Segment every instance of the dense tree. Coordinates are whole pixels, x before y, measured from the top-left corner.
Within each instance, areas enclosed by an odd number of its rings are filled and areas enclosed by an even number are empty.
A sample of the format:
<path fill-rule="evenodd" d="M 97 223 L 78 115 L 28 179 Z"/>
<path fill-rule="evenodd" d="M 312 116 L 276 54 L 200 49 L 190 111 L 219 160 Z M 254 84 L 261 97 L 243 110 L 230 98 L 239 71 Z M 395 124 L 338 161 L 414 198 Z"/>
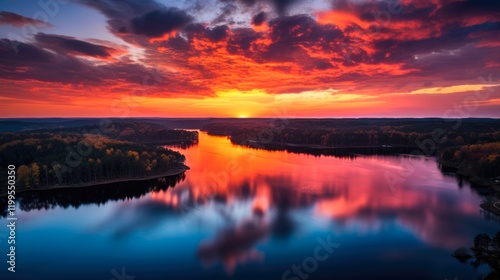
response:
<path fill-rule="evenodd" d="M 491 240 L 491 239 L 488 234 L 484 233 L 482 234 L 478 234 L 474 239 L 474 248 L 475 248 L 480 252 L 488 252 Z"/>
<path fill-rule="evenodd" d="M 127 178 L 138 178 L 165 173 L 173 169 L 182 168 L 185 157 L 179 153 L 162 147 L 150 146 L 109 138 L 102 135 L 90 134 L 82 134 L 74 132 L 20 132 L 0 134 L 0 166 L 6 166 L 13 163 L 17 168 L 17 183 L 19 189 L 45 187 L 55 185 L 72 185 L 87 184 L 109 180 Z M 5 174 L 0 174 L 1 179 L 5 181 Z"/>
<path fill-rule="evenodd" d="M 460 124 L 460 130 L 456 130 L 456 123 L 448 120 L 428 119 L 411 120 L 407 119 L 316 119 L 309 120 L 299 119 L 289 119 L 277 120 L 261 119 L 263 120 L 234 121 L 216 122 L 204 125 L 201 129 L 213 135 L 229 136 L 233 143 L 246 145 L 253 140 L 263 146 L 271 144 L 319 145 L 327 147 L 342 147 L 387 145 L 396 146 L 400 145 L 413 147 L 417 149 L 421 148 L 422 144 L 432 142 L 436 147 L 433 154 L 441 148 L 459 144 L 480 144 L 500 141 L 500 121 L 494 120 L 484 121 L 462 120 Z"/>
<path fill-rule="evenodd" d="M 23 187 L 29 188 L 30 186 L 30 177 L 31 171 L 29 167 L 27 165 L 23 164 L 24 165 L 19 166 L 17 170 L 17 184 Z"/>
<path fill-rule="evenodd" d="M 40 169 L 37 163 L 36 162 L 31 164 L 30 173 L 30 181 L 34 183 L 32 184 L 36 187 L 38 187 L 40 184 Z"/>
<path fill-rule="evenodd" d="M 462 170 L 469 170 L 470 173 L 484 178 L 492 178 L 500 176 L 500 142 L 493 143 L 490 143 L 456 146 L 445 148 L 440 155 L 440 158 L 443 162 L 451 164 Z"/>

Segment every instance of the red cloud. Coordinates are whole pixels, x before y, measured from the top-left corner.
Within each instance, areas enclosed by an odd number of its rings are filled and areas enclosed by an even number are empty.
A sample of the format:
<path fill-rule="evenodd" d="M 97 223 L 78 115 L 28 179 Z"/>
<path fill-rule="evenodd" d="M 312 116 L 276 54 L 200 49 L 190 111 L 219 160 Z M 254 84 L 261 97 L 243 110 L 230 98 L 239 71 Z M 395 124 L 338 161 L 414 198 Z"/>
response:
<path fill-rule="evenodd" d="M 51 26 L 51 24 L 47 22 L 23 16 L 15 13 L 3 11 L 1 11 L 0 14 L 0 26 L 1 24 L 17 26 L 31 25 L 38 26 L 42 27 Z"/>

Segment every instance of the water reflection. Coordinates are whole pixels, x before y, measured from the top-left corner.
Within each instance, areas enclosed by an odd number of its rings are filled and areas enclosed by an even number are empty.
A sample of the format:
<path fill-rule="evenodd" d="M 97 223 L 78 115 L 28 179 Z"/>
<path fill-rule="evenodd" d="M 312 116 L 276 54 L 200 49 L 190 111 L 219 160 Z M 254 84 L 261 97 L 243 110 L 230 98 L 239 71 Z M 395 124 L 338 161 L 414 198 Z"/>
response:
<path fill-rule="evenodd" d="M 378 232 L 381 221 L 393 220 L 416 235 L 419 239 L 433 246 L 452 249 L 467 243 L 475 227 L 480 227 L 482 223 L 478 218 L 480 197 L 471 193 L 471 188 L 457 190 L 457 183 L 453 177 L 446 177 L 438 169 L 434 158 L 414 157 L 361 156 L 354 158 L 319 157 L 244 148 L 232 145 L 226 138 L 208 136 L 200 133 L 200 148 L 183 150 L 191 168 L 185 182 L 174 189 L 150 195 L 151 199 L 179 208 L 188 209 L 198 206 L 206 209 L 213 200 L 225 206 L 225 211 L 240 215 L 241 223 L 220 231 L 219 235 L 210 244 L 202 243 L 197 254 L 202 260 L 218 258 L 232 270 L 235 260 L 228 262 L 228 246 L 234 245 L 234 252 L 240 251 L 236 244 L 249 244 L 243 241 L 233 243 L 229 241 L 238 237 L 239 228 L 250 222 L 258 237 L 263 239 L 261 232 L 265 229 L 268 235 L 273 232 L 283 236 L 291 235 L 297 223 L 290 218 L 290 213 L 300 210 L 312 209 L 310 218 L 327 223 L 362 225 L 362 230 Z M 243 213 L 238 213 L 233 206 L 244 203 L 252 205 Z M 387 174 L 402 177 L 390 187 Z M 201 220 L 206 218 L 206 212 L 198 210 L 197 214 Z M 249 222 L 243 218 L 260 213 Z M 412 172 L 405 170 L 410 160 Z M 274 221 L 272 225 L 265 223 L 266 219 Z M 248 239 L 255 242 L 253 237 Z"/>
<path fill-rule="evenodd" d="M 267 236 L 269 231 L 269 223 L 259 212 L 254 212 L 254 216 L 238 222 L 233 226 L 220 231 L 214 239 L 202 241 L 198 248 L 197 255 L 204 264 L 209 266 L 213 265 L 220 260 L 223 264 L 227 273 L 232 275 L 238 262 L 243 263 L 250 261 L 262 261 L 264 258 L 264 253 L 253 248 L 256 244 Z"/>
<path fill-rule="evenodd" d="M 77 208 L 83 205 L 93 204 L 102 205 L 112 201 L 121 201 L 141 198 L 147 194 L 166 190 L 170 187 L 174 186 L 185 179 L 185 173 L 179 175 L 142 181 L 124 182 L 114 183 L 89 187 L 75 188 L 58 189 L 38 191 L 21 192 L 17 194 L 17 199 L 20 211 L 28 211 L 46 209 L 52 209 L 56 207 L 61 207 L 65 209 L 70 207 Z M 0 198 L 0 205 L 7 205 L 7 196 Z M 1 216 L 6 217 L 6 211 Z"/>
<path fill-rule="evenodd" d="M 296 261 L 308 256 L 309 248 L 302 252 L 299 246 L 319 232 L 331 233 L 354 253 L 336 261 L 346 265 L 336 267 L 338 275 L 350 275 L 349 265 L 355 264 L 368 269 L 378 262 L 378 276 L 384 275 L 385 279 L 401 279 L 385 273 L 394 266 L 390 262 L 397 261 L 408 266 L 436 261 L 449 256 L 455 248 L 466 246 L 478 232 L 492 233 L 498 228 L 499 220 L 486 220 L 479 208 L 480 196 L 468 187 L 458 188 L 455 177 L 445 176 L 439 169 L 434 159 L 423 157 L 379 156 L 331 157 L 252 149 L 233 145 L 228 139 L 200 133 L 198 145 L 181 149 L 191 169 L 181 176 L 169 178 L 163 183 L 155 181 L 140 184 L 136 182 L 107 188 L 97 187 L 64 192 L 56 191 L 23 194 L 20 200 L 20 208 L 25 211 L 36 209 L 78 207 L 83 204 L 104 204 L 109 201 L 121 201 L 112 205 L 104 218 L 88 229 L 93 235 L 105 231 L 110 233 L 111 238 L 125 242 L 141 243 L 141 252 L 171 246 L 171 242 L 193 245 L 182 249 L 187 255 L 169 254 L 160 255 L 162 262 L 176 262 L 197 267 L 192 262 L 194 257 L 197 264 L 212 272 L 221 266 L 228 277 L 241 277 L 240 270 L 249 274 L 248 265 L 259 265 L 266 268 L 266 274 L 256 276 L 265 279 L 272 269 L 280 270 L 272 278 L 277 278 Z M 407 279 L 420 279 L 422 275 L 437 279 L 451 278 L 457 269 L 453 259 L 440 270 L 439 278 L 428 268 Z M 327 265 L 322 273 L 318 272 L 317 279 L 330 279 L 332 274 Z M 184 270 L 180 275 L 202 277 L 194 270 Z M 288 257 L 279 253 L 291 245 L 295 246 Z M 473 277 L 475 272 L 459 268 L 464 275 Z M 143 237 L 151 233 L 157 238 L 150 242 Z M 414 239 L 404 239 L 405 243 L 397 243 L 407 233 Z M 163 266 L 148 267 L 154 274 Z M 412 245 L 418 247 L 418 251 L 407 252 Z"/>

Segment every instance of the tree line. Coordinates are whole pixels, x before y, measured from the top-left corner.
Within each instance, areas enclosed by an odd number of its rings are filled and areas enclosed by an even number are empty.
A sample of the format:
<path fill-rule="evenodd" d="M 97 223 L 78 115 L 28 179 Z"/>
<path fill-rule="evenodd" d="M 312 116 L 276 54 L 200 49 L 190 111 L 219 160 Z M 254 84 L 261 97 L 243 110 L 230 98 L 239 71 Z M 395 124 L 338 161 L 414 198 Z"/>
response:
<path fill-rule="evenodd" d="M 69 132 L 80 133 L 101 134 L 109 138 L 128 141 L 136 143 L 155 144 L 166 144 L 189 145 L 196 144 L 198 141 L 198 132 L 178 129 L 171 129 L 160 124 L 138 121 L 122 121 L 96 125 L 91 125 L 54 129 L 50 129 L 38 130 L 41 132 Z"/>
<path fill-rule="evenodd" d="M 296 119 L 262 120 L 261 119 L 237 122 L 218 122 L 204 125 L 202 129 L 212 135 L 228 136 L 233 143 L 245 145 L 250 141 L 256 141 L 263 145 L 272 144 L 317 145 L 328 147 L 379 146 L 383 145 L 410 146 L 418 148 L 418 144 L 428 139 L 436 139 L 435 144 L 440 147 L 446 147 L 451 145 L 483 143 L 500 141 L 500 120 L 480 119 L 465 119 L 460 121 L 460 126 L 455 122 L 436 119 L 318 119 L 306 120 Z"/>
<path fill-rule="evenodd" d="M 0 166 L 6 167 L 11 164 L 17 166 L 17 189 L 28 188 L 26 189 L 47 187 L 57 185 L 71 185 L 88 184 L 110 180 L 134 178 L 138 178 L 160 174 L 176 169 L 183 168 L 184 156 L 178 152 L 164 148 L 144 145 L 122 140 L 112 139 L 103 135 L 61 131 L 59 132 L 21 132 L 0 134 Z M 1 177 L 5 177 L 5 174 L 0 174 Z M 5 183 L 7 178 L 2 178 Z"/>

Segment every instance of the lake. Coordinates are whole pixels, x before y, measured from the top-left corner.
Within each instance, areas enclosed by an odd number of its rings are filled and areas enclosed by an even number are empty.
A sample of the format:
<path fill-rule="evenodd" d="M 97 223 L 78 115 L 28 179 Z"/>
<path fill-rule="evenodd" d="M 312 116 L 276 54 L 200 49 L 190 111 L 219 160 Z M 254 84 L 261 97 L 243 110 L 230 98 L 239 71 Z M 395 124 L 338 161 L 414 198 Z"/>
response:
<path fill-rule="evenodd" d="M 456 248 L 472 246 L 474 236 L 483 232 L 493 235 L 499 228 L 498 219 L 491 219 L 478 207 L 482 197 L 466 182 L 441 172 L 434 158 L 402 156 L 356 156 L 346 157 L 318 156 L 252 149 L 231 144 L 227 138 L 211 136 L 201 132 L 198 145 L 187 148 L 173 148 L 186 155 L 186 163 L 191 169 L 182 176 L 159 181 L 124 183 L 107 187 L 108 191 L 100 192 L 96 190 L 33 193 L 17 205 L 17 272 L 7 274 L 6 252 L 2 252 L 2 279 L 294 279 L 474 279 L 480 274 L 486 274 L 489 268 L 482 266 L 476 270 L 469 264 L 463 264 L 450 256 Z M 0 235 L 6 236 L 7 228 L 2 225 Z M 0 218 L 2 224 L 7 224 L 6 218 Z"/>

